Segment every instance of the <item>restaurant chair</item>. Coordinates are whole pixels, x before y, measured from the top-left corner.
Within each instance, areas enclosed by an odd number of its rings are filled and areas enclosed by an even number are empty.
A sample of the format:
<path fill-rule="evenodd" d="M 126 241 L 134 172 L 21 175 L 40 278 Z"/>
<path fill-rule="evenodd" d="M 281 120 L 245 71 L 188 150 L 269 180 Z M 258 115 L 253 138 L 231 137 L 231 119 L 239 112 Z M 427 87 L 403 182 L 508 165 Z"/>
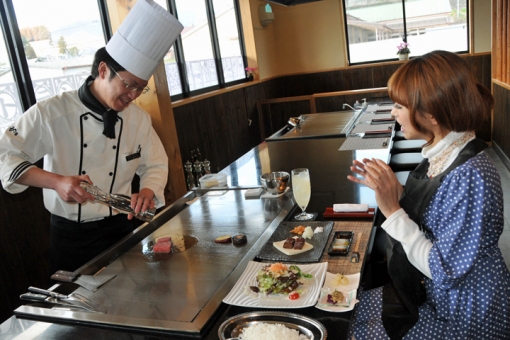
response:
<path fill-rule="evenodd" d="M 393 154 L 405 152 L 421 152 L 423 145 L 427 142 L 424 140 L 420 139 L 418 140 L 402 140 L 394 141 L 392 146 L 391 153 Z"/>
<path fill-rule="evenodd" d="M 406 140 L 402 131 L 398 130 L 394 132 L 396 133 L 395 134 L 393 138 L 394 141 Z"/>
<path fill-rule="evenodd" d="M 424 159 L 420 152 L 404 152 L 400 153 L 392 154 L 390 160 L 390 166 L 394 172 L 401 171 L 409 171 L 414 170 L 419 163 Z"/>

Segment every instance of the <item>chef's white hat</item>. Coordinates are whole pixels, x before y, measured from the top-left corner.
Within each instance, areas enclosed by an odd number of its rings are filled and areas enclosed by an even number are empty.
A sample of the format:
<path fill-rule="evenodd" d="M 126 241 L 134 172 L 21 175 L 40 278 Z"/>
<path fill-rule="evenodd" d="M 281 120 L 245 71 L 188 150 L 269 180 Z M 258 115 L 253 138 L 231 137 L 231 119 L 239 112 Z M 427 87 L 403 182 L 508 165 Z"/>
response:
<path fill-rule="evenodd" d="M 183 29 L 183 25 L 165 9 L 160 6 L 151 0 L 138 0 L 108 43 L 105 48 L 112 58 L 129 72 L 142 79 L 148 81 L 160 61 L 168 51 Z"/>

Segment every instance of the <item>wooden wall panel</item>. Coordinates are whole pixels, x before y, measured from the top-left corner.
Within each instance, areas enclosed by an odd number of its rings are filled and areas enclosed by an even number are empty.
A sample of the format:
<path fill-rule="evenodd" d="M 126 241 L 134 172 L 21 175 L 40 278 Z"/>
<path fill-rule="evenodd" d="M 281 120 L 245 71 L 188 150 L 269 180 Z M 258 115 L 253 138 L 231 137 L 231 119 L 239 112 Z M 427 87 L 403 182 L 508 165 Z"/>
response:
<path fill-rule="evenodd" d="M 0 188 L 0 287 L 0 323 L 13 315 L 14 309 L 21 305 L 19 295 L 28 291 L 28 286 L 36 286 L 46 288 L 50 286 L 49 259 L 49 214 L 43 205 L 42 194 L 42 189 L 36 188 L 30 188 L 19 194 L 9 194 L 4 189 Z"/>
<path fill-rule="evenodd" d="M 508 128 L 510 125 L 510 88 L 501 86 L 497 84 L 494 84 L 493 92 L 495 100 L 495 105 L 493 115 L 493 122 L 494 126 L 493 135 L 493 143 L 505 155 L 507 162 L 506 166 L 510 168 L 508 161 L 510 154 L 510 135 L 508 132 Z"/>
<path fill-rule="evenodd" d="M 495 103 L 495 107 L 493 113 L 493 142 L 497 150 L 501 151 L 500 156 L 506 163 L 507 167 L 510 167 L 509 157 L 510 153 L 510 136 L 508 133 L 508 127 L 510 123 L 509 113 L 510 111 L 510 54 L 509 50 L 510 42 L 510 5 L 508 0 L 492 0 L 492 78 L 491 78 Z"/>
<path fill-rule="evenodd" d="M 510 54 L 508 50 L 510 42 L 510 5 L 508 0 L 492 0 L 492 33 L 493 31 L 492 40 L 492 52 L 494 65 L 493 66 L 493 78 L 506 84 L 510 84 Z"/>
<path fill-rule="evenodd" d="M 384 101 L 389 100 L 389 98 L 386 91 L 383 92 L 378 92 L 363 94 L 354 94 L 334 96 L 322 97 L 318 97 L 315 99 L 316 103 L 317 112 L 326 112 L 341 111 L 344 103 L 347 103 L 352 106 L 357 99 L 361 104 L 363 97 L 369 102 Z"/>
<path fill-rule="evenodd" d="M 191 151 L 200 148 L 202 157 L 211 161 L 211 171 L 216 172 L 221 170 L 254 146 L 249 137 L 253 135 L 254 125 L 250 125 L 251 115 L 248 111 L 243 89 L 228 92 L 183 106 L 178 107 L 173 110 L 177 129 L 180 148 L 183 156 L 183 162 L 190 159 Z"/>
<path fill-rule="evenodd" d="M 386 65 L 383 67 L 372 67 L 372 76 L 374 80 L 373 83 L 373 88 L 386 87 L 387 83 L 392 74 L 401 66 L 403 62 L 397 62 L 399 63 L 394 63 Z"/>
<path fill-rule="evenodd" d="M 277 103 L 273 103 L 262 105 L 263 108 L 262 113 L 263 114 L 262 121 L 265 122 L 264 129 L 264 139 L 272 135 L 286 125 L 290 117 L 297 117 L 303 114 L 307 114 L 313 112 L 311 108 L 309 100 L 298 101 Z"/>

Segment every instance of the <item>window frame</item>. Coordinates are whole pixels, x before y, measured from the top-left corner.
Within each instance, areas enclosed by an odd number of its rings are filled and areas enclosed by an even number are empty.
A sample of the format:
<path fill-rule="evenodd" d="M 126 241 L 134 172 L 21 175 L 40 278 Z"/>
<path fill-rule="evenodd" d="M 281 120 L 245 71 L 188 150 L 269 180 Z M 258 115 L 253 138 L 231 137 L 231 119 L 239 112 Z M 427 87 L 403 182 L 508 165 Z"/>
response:
<path fill-rule="evenodd" d="M 22 110 L 24 112 L 37 103 L 35 92 L 32 79 L 29 70 L 28 62 L 24 50 L 20 32 L 15 13 L 13 2 L 12 0 L 3 0 L 0 4 L 0 23 L 11 65 L 14 80 L 18 89 Z M 106 0 L 97 0 L 99 13 L 105 39 L 106 42 L 112 37 L 111 28 L 106 2 Z"/>
<path fill-rule="evenodd" d="M 179 73 L 182 91 L 181 94 L 171 95 L 172 102 L 183 99 L 239 84 L 252 80 L 248 77 L 243 78 L 225 83 L 221 54 L 216 26 L 215 14 L 214 11 L 213 0 L 204 0 L 206 4 L 209 31 L 211 38 L 214 60 L 218 82 L 217 85 L 206 87 L 195 90 L 190 90 L 187 74 L 186 65 L 186 60 L 184 56 L 184 52 L 181 36 L 179 35 L 174 45 L 177 66 Z M 241 56 L 243 61 L 244 69 L 248 64 L 245 45 L 241 14 L 239 4 L 239 0 L 233 0 L 234 8 L 236 17 Z M 170 13 L 179 19 L 177 10 L 175 0 L 166 0 Z"/>
<path fill-rule="evenodd" d="M 0 4 L 0 23 L 11 65 L 14 80 L 18 89 L 20 99 L 21 107 L 24 112 L 37 103 L 36 97 L 28 64 L 24 50 L 20 32 L 14 9 L 13 0 L 2 0 Z M 231 86 L 247 82 L 252 79 L 247 77 L 225 83 L 224 79 L 221 55 L 215 23 L 213 0 L 206 0 L 206 5 L 215 65 L 219 81 L 217 85 L 212 86 L 190 91 L 188 82 L 182 43 L 180 34 L 174 45 L 177 66 L 179 71 L 180 82 L 182 90 L 181 94 L 171 96 L 169 92 L 168 94 L 172 101 L 187 98 Z M 106 0 L 97 0 L 98 8 L 105 41 L 108 42 L 111 38 L 113 34 Z M 240 50 L 244 68 L 248 65 L 245 46 L 244 33 L 242 27 L 242 21 L 239 4 L 239 0 L 233 0 L 239 37 Z M 176 12 L 175 0 L 167 0 L 168 10 L 177 17 Z"/>
<path fill-rule="evenodd" d="M 356 66 L 390 62 L 399 61 L 398 57 L 387 59 L 382 59 L 369 61 L 355 62 L 351 62 L 350 46 L 349 41 L 349 33 L 347 19 L 347 1 L 343 0 L 342 4 L 345 38 L 345 46 L 347 66 Z M 452 52 L 460 55 L 465 54 L 469 54 L 471 50 L 471 34 L 471 10 L 472 4 L 471 0 L 466 0 L 466 9 L 467 45 L 466 51 Z M 408 35 L 406 15 L 405 4 L 406 0 L 400 0 L 402 5 L 403 24 L 404 36 L 402 39 L 402 41 L 407 43 L 407 39 Z M 410 57 L 411 59 L 414 57 Z"/>

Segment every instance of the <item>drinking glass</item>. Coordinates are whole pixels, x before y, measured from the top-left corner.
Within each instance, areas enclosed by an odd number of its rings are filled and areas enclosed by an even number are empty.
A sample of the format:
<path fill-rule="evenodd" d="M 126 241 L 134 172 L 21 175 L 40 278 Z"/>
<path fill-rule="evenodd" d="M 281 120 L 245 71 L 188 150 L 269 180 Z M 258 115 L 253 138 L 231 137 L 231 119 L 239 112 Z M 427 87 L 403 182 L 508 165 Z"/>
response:
<path fill-rule="evenodd" d="M 300 221 L 309 220 L 313 219 L 313 214 L 306 213 L 306 208 L 309 203 L 311 194 L 311 188 L 309 172 L 308 168 L 300 168 L 292 170 L 292 186 L 294 198 L 299 207 L 302 209 L 302 212 L 294 217 L 295 219 Z"/>

